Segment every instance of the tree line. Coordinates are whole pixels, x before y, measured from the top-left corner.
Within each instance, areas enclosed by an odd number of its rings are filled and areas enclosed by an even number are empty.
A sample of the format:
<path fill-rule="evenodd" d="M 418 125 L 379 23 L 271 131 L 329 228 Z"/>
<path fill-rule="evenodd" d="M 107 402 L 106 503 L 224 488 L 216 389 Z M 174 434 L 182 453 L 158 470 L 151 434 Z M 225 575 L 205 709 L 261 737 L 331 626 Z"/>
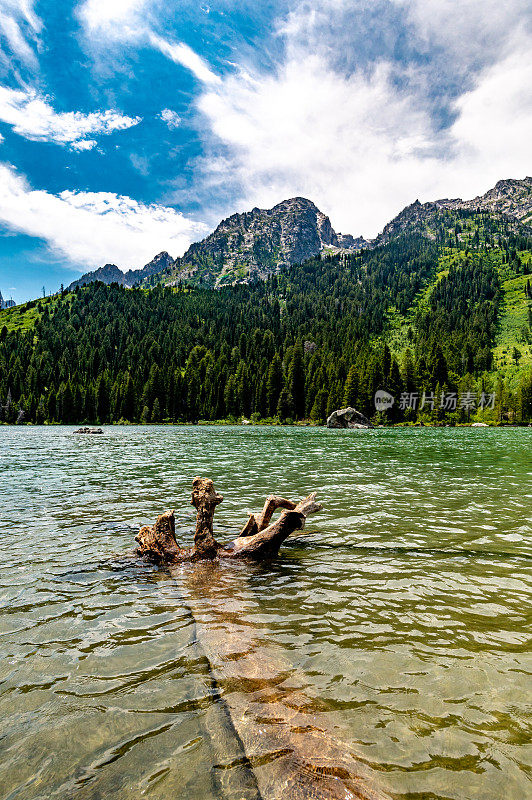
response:
<path fill-rule="evenodd" d="M 375 415 L 374 394 L 384 388 L 398 399 L 403 393 L 486 389 L 501 295 L 498 276 L 489 252 L 480 249 L 468 255 L 437 282 L 424 304 L 418 300 L 438 270 L 442 244 L 422 236 L 404 236 L 375 250 L 311 259 L 258 283 L 215 289 L 188 286 L 125 289 L 117 285 L 94 284 L 36 303 L 40 316 L 32 330 L 0 331 L 0 419 L 14 423 L 22 413 L 27 422 L 95 423 L 219 420 L 246 417 L 284 421 L 307 419 L 322 423 L 334 409 L 351 404 L 371 418 Z M 403 316 L 417 309 L 409 331 L 408 347 L 400 359 L 394 355 L 383 337 L 392 306 Z M 401 408 L 398 402 L 380 418 L 393 422 L 419 419 L 420 409 Z M 532 407 L 525 389 L 511 401 L 522 418 L 530 415 Z M 437 420 L 443 415 L 437 407 L 424 414 Z"/>

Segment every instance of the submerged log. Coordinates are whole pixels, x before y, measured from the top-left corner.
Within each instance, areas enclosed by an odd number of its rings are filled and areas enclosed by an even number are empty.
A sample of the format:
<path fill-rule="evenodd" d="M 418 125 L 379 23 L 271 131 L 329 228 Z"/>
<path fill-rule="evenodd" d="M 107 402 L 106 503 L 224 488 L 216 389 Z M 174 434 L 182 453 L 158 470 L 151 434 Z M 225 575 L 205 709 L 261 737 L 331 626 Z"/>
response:
<path fill-rule="evenodd" d="M 246 535 L 246 528 L 250 525 L 249 521 L 238 537 L 226 548 L 232 555 L 259 558 L 257 559 L 271 558 L 276 556 L 283 541 L 297 530 L 302 529 L 308 515 L 320 510 L 321 506 L 316 500 L 316 491 L 296 504 L 283 498 L 275 497 L 269 497 L 266 502 L 262 513 L 251 527 L 252 533 Z M 286 509 L 275 523 L 268 524 L 273 513 L 278 508 Z"/>
<path fill-rule="evenodd" d="M 271 635 L 267 625 L 257 619 L 256 612 L 262 611 L 260 602 L 248 585 L 248 576 L 258 574 L 252 565 L 241 564 L 241 569 L 224 570 L 220 561 L 205 560 L 173 571 L 178 588 L 183 590 L 183 603 L 189 610 L 194 621 L 195 641 L 202 658 L 206 661 L 220 700 L 203 717 L 218 763 L 223 765 L 221 786 L 224 797 L 242 800 L 382 800 L 390 800 L 376 773 L 349 744 L 349 735 L 345 728 L 343 740 L 338 717 L 333 715 L 328 704 L 321 701 L 306 674 L 300 671 Z M 222 735 L 220 720 L 212 718 L 215 713 L 224 715 L 228 730 Z"/>
<path fill-rule="evenodd" d="M 262 512 L 256 517 L 250 511 L 248 521 L 238 536 L 244 537 L 253 535 L 265 529 L 268 525 L 274 512 L 279 508 L 291 510 L 295 509 L 296 505 L 294 502 L 271 494 L 266 500 Z"/>
<path fill-rule="evenodd" d="M 261 513 L 256 516 L 252 514 L 236 539 L 224 546 L 215 540 L 213 530 L 213 519 L 216 508 L 223 500 L 223 496 L 217 493 L 211 479 L 196 477 L 193 481 L 192 503 L 197 511 L 194 545 L 190 548 L 180 548 L 175 537 L 175 520 L 174 511 L 168 511 L 160 515 L 153 526 L 143 526 L 135 538 L 139 545 L 138 554 L 160 561 L 174 563 L 178 561 L 236 557 L 241 558 L 268 559 L 276 556 L 283 541 L 294 532 L 303 528 L 307 516 L 320 510 L 321 506 L 316 500 L 316 492 L 312 493 L 298 503 L 271 494 L 266 500 Z M 275 522 L 270 522 L 274 513 L 279 507 L 283 512 Z"/>
<path fill-rule="evenodd" d="M 156 560 L 178 560 L 182 551 L 178 545 L 175 536 L 175 518 L 174 511 L 167 511 L 159 516 L 153 526 L 143 526 L 135 538 L 140 546 L 137 551 L 139 555 L 151 555 Z"/>

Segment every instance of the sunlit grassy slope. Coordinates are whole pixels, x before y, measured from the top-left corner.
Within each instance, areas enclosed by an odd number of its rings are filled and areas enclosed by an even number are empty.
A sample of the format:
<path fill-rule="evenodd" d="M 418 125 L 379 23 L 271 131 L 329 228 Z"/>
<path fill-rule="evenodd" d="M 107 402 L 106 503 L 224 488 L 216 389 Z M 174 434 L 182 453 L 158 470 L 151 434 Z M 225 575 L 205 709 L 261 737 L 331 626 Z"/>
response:
<path fill-rule="evenodd" d="M 532 336 L 530 322 L 532 318 L 532 299 L 526 295 L 527 284 L 532 286 L 532 274 L 523 274 L 522 270 L 532 272 L 532 253 L 523 250 L 518 253 L 521 265 L 518 273 L 514 262 L 506 265 L 503 261 L 503 251 L 494 248 L 488 255 L 499 272 L 502 294 L 498 327 L 494 349 L 494 371 L 499 372 L 513 384 L 521 373 L 532 366 Z M 416 316 L 419 312 L 427 310 L 430 296 L 436 285 L 443 277 L 448 275 L 450 266 L 460 266 L 467 256 L 464 250 L 445 248 L 440 257 L 437 271 L 433 278 L 418 296 L 406 315 L 400 315 L 394 307 L 388 310 L 388 324 L 385 337 L 392 351 L 401 361 L 406 349 L 413 345 Z M 514 348 L 518 349 L 518 354 L 514 353 Z M 475 257 L 474 253 L 468 257 Z M 516 362 L 515 355 L 519 355 Z"/>
<path fill-rule="evenodd" d="M 61 300 L 64 301 L 72 296 L 66 294 L 64 298 L 56 295 L 22 304 L 16 306 L 12 308 L 6 309 L 0 311 L 0 332 L 5 326 L 8 332 L 22 330 L 31 330 L 39 320 L 46 307 L 50 313 Z"/>

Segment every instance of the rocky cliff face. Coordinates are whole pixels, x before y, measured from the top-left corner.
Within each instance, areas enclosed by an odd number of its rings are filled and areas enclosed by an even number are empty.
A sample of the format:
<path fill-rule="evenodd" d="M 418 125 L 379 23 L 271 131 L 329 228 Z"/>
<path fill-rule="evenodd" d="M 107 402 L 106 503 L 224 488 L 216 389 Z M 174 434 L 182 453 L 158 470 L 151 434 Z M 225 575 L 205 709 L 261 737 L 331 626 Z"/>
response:
<path fill-rule="evenodd" d="M 371 244 L 374 246 L 385 244 L 406 231 L 424 233 L 428 221 L 438 210 L 437 204 L 432 202 L 421 204 L 418 199 L 415 202 L 404 209 L 392 220 L 385 226 L 383 230 Z"/>
<path fill-rule="evenodd" d="M 363 237 L 354 237 L 350 234 L 337 233 L 338 247 L 344 250 L 357 250 L 365 248 L 369 246 L 371 242 Z"/>
<path fill-rule="evenodd" d="M 263 279 L 285 266 L 301 262 L 320 253 L 324 248 L 341 249 L 360 249 L 360 240 L 345 236 L 341 241 L 333 229 L 330 220 L 308 199 L 297 197 L 282 202 L 268 210 L 255 208 L 248 212 L 233 215 L 221 222 L 213 233 L 202 241 L 192 245 L 182 258 L 176 260 L 163 277 L 163 282 L 171 285 L 189 279 L 217 286 Z"/>
<path fill-rule="evenodd" d="M 161 252 L 140 270 L 130 270 L 125 273 L 113 264 L 108 264 L 94 271 L 85 274 L 75 281 L 71 283 L 68 289 L 72 290 L 79 286 L 86 285 L 93 282 L 100 281 L 108 285 L 114 283 L 131 288 L 145 279 L 149 278 L 154 275 L 160 273 L 173 263 L 173 260 L 167 252 Z"/>
<path fill-rule="evenodd" d="M 140 270 L 130 270 L 125 273 L 126 286 L 135 286 L 145 279 L 162 272 L 166 269 L 173 263 L 173 258 L 165 251 L 163 251 L 157 255 Z"/>

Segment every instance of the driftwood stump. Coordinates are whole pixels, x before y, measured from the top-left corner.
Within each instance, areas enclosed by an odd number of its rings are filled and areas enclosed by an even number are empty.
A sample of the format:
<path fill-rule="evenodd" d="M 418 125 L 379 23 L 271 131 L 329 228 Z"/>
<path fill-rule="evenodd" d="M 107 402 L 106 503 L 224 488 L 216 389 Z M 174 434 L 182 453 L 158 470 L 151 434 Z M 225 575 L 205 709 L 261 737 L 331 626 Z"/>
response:
<path fill-rule="evenodd" d="M 223 500 L 223 496 L 217 493 L 211 479 L 196 477 L 193 481 L 192 503 L 197 511 L 194 545 L 189 548 L 180 548 L 175 537 L 175 520 L 174 511 L 168 511 L 160 515 L 153 526 L 143 526 L 135 538 L 139 545 L 138 554 L 169 563 L 192 560 L 237 557 L 241 558 L 268 559 L 276 556 L 283 541 L 297 530 L 303 528 L 307 516 L 321 509 L 321 505 L 316 500 L 316 492 L 312 493 L 297 504 L 287 499 L 272 495 L 266 499 L 262 512 L 258 515 L 250 514 L 247 522 L 236 539 L 224 546 L 215 540 L 213 532 L 213 519 L 216 508 Z M 279 519 L 272 523 L 271 519 L 275 511 L 280 508 L 284 510 Z"/>
<path fill-rule="evenodd" d="M 282 542 L 292 533 L 303 527 L 307 516 L 321 509 L 314 492 L 298 503 L 274 495 L 268 496 L 260 514 L 251 514 L 237 538 L 224 547 L 214 539 L 213 519 L 216 508 L 223 500 L 210 479 L 194 478 L 192 501 L 197 513 L 194 543 L 191 548 L 180 548 L 175 537 L 175 519 L 173 510 L 161 514 L 153 526 L 143 526 L 136 538 L 139 553 L 174 567 L 185 561 L 199 561 L 183 573 L 187 590 L 185 602 L 194 620 L 195 640 L 219 693 L 220 702 L 211 705 L 211 714 L 223 714 L 222 724 L 218 721 L 210 729 L 211 743 L 220 763 L 239 765 L 239 769 L 230 769 L 223 780 L 224 791 L 243 800 L 304 800 L 311 797 L 317 800 L 388 800 L 347 744 L 336 739 L 325 714 L 317 714 L 318 699 L 308 692 L 308 680 L 304 674 L 298 677 L 293 665 L 282 657 L 277 646 L 268 646 L 268 637 L 258 624 L 249 625 L 244 615 L 255 606 L 246 599 L 241 579 L 249 570 L 222 570 L 221 558 L 269 559 L 276 555 Z M 226 731 L 220 736 L 221 727 L 231 729 L 236 740 L 229 751 Z M 278 508 L 282 510 L 280 517 L 272 523 L 272 516 Z"/>

